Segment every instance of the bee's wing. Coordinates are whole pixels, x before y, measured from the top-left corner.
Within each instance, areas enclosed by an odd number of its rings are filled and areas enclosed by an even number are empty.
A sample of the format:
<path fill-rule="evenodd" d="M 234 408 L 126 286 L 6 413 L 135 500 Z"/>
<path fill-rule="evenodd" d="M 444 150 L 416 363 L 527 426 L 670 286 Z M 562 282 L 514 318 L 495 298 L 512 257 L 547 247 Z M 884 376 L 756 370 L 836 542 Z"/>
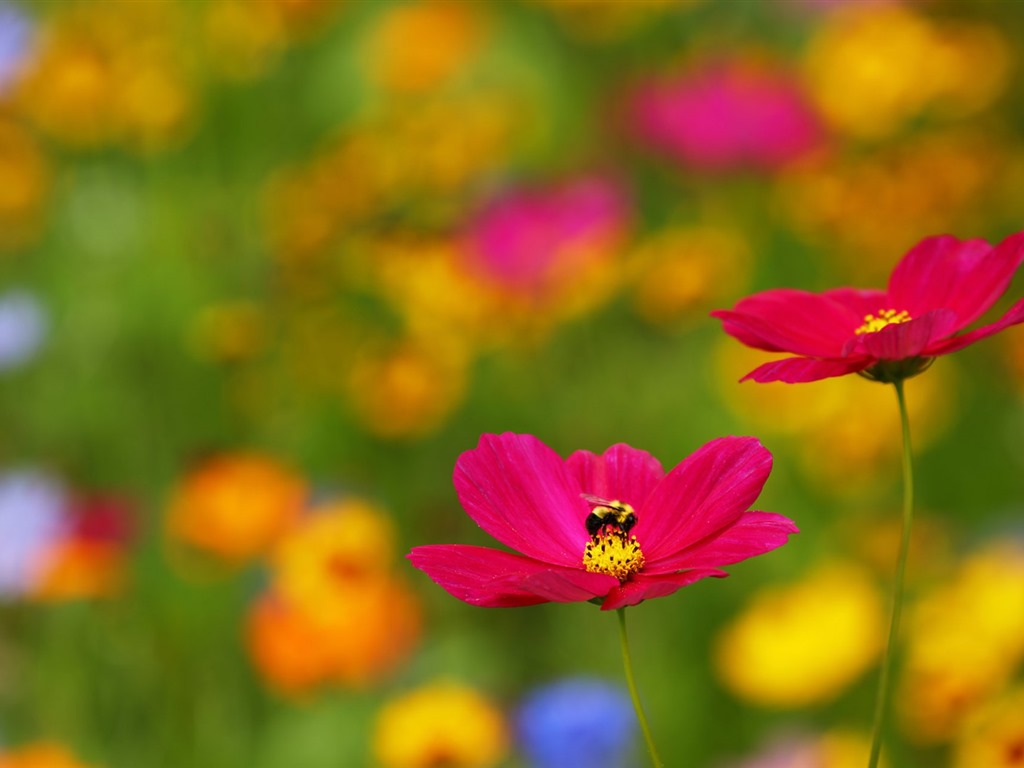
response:
<path fill-rule="evenodd" d="M 592 506 L 612 507 L 614 503 L 610 500 L 602 497 L 587 493 L 581 491 L 580 496 Z"/>

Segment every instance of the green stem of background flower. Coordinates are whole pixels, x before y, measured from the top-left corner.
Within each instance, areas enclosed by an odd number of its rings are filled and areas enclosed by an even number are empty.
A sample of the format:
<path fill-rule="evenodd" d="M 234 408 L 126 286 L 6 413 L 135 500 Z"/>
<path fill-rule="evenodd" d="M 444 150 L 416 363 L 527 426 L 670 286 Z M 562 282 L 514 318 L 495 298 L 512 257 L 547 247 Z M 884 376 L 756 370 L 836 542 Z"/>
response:
<path fill-rule="evenodd" d="M 909 422 L 902 379 L 894 382 L 897 396 L 901 421 L 903 450 L 903 502 L 902 529 L 892 595 L 892 610 L 887 644 L 881 668 L 875 711 L 871 751 L 868 764 L 869 768 L 877 768 L 881 752 L 882 736 L 886 721 L 890 695 L 891 674 L 899 630 L 903 599 L 906 564 L 908 557 L 913 516 L 913 480 L 912 457 Z"/>
<path fill-rule="evenodd" d="M 663 768 L 664 764 L 659 755 L 651 734 L 650 728 L 641 704 L 634 676 L 629 648 L 625 616 L 625 608 L 617 609 L 619 629 L 624 666 L 627 683 L 632 700 L 646 743 L 647 748 L 654 768 Z"/>

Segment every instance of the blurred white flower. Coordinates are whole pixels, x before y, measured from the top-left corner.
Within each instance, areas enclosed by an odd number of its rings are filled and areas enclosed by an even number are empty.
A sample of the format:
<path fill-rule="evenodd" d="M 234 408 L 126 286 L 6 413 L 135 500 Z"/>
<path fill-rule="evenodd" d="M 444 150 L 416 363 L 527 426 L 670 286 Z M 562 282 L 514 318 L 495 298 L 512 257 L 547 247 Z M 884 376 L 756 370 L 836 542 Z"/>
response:
<path fill-rule="evenodd" d="M 40 347 L 45 337 L 49 323 L 45 310 L 35 296 L 22 289 L 13 289 L 0 296 L 0 371 L 17 367 L 28 361 Z"/>
<path fill-rule="evenodd" d="M 33 35 L 33 25 L 31 19 L 13 3 L 0 0 L 0 95 L 4 92 L 14 79 L 25 60 L 30 49 Z"/>
<path fill-rule="evenodd" d="M 0 597 L 18 597 L 31 588 L 50 546 L 64 534 L 67 523 L 67 499 L 64 489 L 55 479 L 35 469 L 18 469 L 0 473 Z"/>

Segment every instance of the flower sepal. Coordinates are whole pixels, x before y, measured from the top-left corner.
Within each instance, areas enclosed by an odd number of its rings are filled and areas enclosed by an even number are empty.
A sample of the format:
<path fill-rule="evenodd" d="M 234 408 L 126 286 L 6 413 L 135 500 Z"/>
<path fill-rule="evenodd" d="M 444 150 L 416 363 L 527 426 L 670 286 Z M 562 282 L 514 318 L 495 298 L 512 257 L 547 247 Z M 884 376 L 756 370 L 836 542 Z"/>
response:
<path fill-rule="evenodd" d="M 935 359 L 934 357 L 913 357 L 905 359 L 882 361 L 868 368 L 858 372 L 864 378 L 881 383 L 896 383 L 915 376 L 925 371 L 931 366 Z"/>

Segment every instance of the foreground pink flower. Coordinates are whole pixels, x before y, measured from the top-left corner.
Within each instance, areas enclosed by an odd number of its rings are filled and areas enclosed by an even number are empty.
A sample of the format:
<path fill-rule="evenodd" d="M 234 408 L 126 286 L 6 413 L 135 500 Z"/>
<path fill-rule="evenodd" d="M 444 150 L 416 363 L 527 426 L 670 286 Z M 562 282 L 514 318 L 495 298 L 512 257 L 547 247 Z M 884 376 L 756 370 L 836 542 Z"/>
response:
<path fill-rule="evenodd" d="M 613 445 L 601 455 L 579 450 L 564 460 L 533 435 L 483 434 L 476 449 L 462 453 L 456 464 L 453 481 L 464 509 L 489 535 L 521 554 L 471 545 L 427 545 L 413 548 L 408 559 L 452 595 L 468 603 L 486 607 L 514 607 L 550 602 L 600 601 L 603 610 L 617 609 L 669 594 L 702 578 L 727 576 L 719 567 L 774 550 L 798 530 L 791 520 L 777 514 L 747 510 L 759 494 L 771 470 L 772 456 L 755 438 L 725 437 L 706 444 L 666 474 L 653 456 L 624 444 Z"/>
<path fill-rule="evenodd" d="M 792 289 L 772 289 L 740 300 L 734 309 L 710 313 L 723 321 L 724 331 L 750 347 L 796 355 L 757 367 L 743 378 L 763 382 L 806 382 L 853 373 L 884 382 L 900 381 L 923 371 L 938 356 L 951 353 L 1024 320 L 1024 300 L 1018 301 L 997 321 L 960 334 L 992 307 L 1006 290 L 1024 257 L 1024 231 L 1007 238 L 994 247 L 980 238 L 962 241 L 947 235 L 926 238 L 907 253 L 893 271 L 886 290 L 834 289 L 818 294 Z"/>

